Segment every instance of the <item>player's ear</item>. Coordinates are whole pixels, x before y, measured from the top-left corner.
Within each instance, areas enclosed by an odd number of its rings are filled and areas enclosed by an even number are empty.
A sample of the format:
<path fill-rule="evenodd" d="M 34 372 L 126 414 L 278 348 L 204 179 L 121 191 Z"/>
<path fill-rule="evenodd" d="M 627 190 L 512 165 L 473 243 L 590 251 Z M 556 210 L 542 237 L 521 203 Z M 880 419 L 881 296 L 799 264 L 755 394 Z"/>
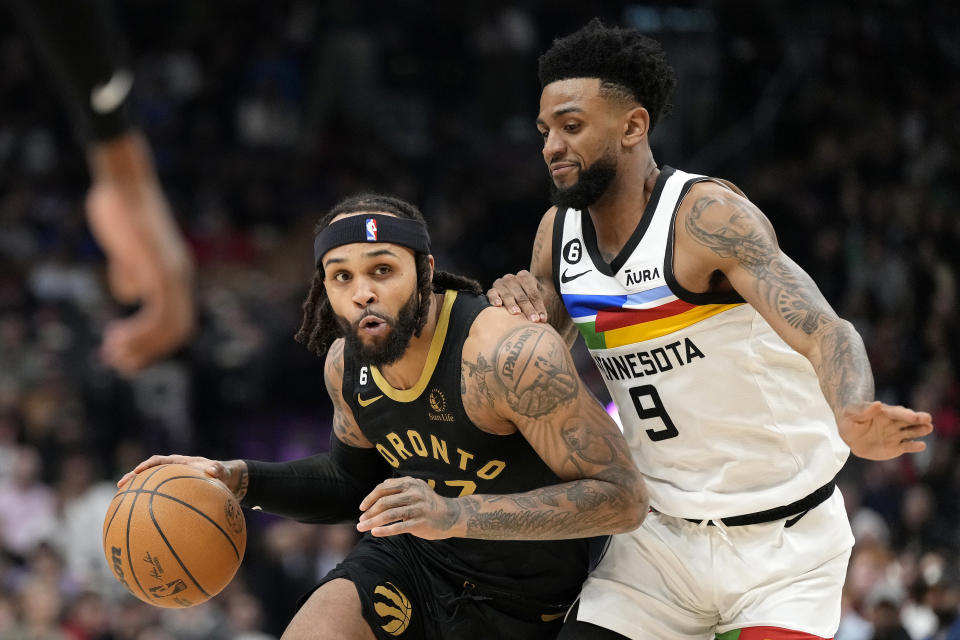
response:
<path fill-rule="evenodd" d="M 430 281 L 432 282 L 435 269 L 435 260 L 432 254 L 428 254 L 428 262 L 430 274 Z"/>
<path fill-rule="evenodd" d="M 635 146 L 641 142 L 647 137 L 650 127 L 650 114 L 642 105 L 629 110 L 624 114 L 623 127 L 623 132 L 621 143 L 624 147 L 631 147 Z"/>

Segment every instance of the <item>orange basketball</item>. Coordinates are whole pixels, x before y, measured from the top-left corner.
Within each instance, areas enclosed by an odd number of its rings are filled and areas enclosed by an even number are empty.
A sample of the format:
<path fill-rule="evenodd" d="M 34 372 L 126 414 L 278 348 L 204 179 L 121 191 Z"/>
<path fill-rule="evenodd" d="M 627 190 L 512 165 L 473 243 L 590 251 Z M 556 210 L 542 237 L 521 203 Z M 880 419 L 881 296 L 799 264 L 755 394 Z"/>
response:
<path fill-rule="evenodd" d="M 219 482 L 191 467 L 179 464 L 169 464 L 150 468 L 137 475 L 114 496 L 105 518 L 103 530 L 104 553 L 115 577 L 137 598 L 159 607 L 182 608 L 200 604 L 217 594 L 231 581 L 242 561 L 246 544 L 245 520 L 236 498 Z"/>

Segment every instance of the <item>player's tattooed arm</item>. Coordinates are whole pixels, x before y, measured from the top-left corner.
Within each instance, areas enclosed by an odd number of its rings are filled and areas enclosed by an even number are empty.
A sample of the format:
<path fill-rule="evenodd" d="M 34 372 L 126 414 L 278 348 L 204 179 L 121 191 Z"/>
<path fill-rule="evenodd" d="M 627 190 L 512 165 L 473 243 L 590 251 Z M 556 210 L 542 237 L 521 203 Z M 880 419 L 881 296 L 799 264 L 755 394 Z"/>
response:
<path fill-rule="evenodd" d="M 615 533 L 631 530 L 640 524 L 647 510 L 647 492 L 620 430 L 578 378 L 569 351 L 554 330 L 540 325 L 512 325 L 487 353 L 478 353 L 467 368 L 474 380 L 468 382 L 468 394 L 478 406 L 491 407 L 502 418 L 512 422 L 551 469 L 564 482 L 521 493 L 505 495 L 476 494 L 459 498 L 450 507 L 456 536 L 490 539 L 558 539 Z"/>
<path fill-rule="evenodd" d="M 807 356 L 816 369 L 821 387 L 830 406 L 838 416 L 843 407 L 871 401 L 874 396 L 873 376 L 862 340 L 852 325 L 838 317 L 809 275 L 780 250 L 772 225 L 759 209 L 743 197 L 714 187 L 693 201 L 685 219 L 684 227 L 687 235 L 695 244 L 707 249 L 718 259 L 715 263 L 739 293 L 763 315 L 790 346 Z"/>
<path fill-rule="evenodd" d="M 360 448 L 372 448 L 373 444 L 364 436 L 356 422 L 352 412 L 342 395 L 342 386 L 344 371 L 344 361 L 343 357 L 344 345 L 343 338 L 335 340 L 327 354 L 324 370 L 325 385 L 334 407 L 333 424 L 333 430 L 336 437 L 345 444 Z"/>
<path fill-rule="evenodd" d="M 553 215 L 547 214 L 541 220 L 535 239 L 531 257 L 530 272 L 537 281 L 539 294 L 542 298 L 547 314 L 548 321 L 560 335 L 568 347 L 572 346 L 577 336 L 577 330 L 555 287 L 552 274 L 553 266 L 553 228 L 555 220 L 556 211 L 552 209 Z"/>
<path fill-rule="evenodd" d="M 553 227 L 557 208 L 551 208 L 541 219 L 534 242 L 529 271 L 523 269 L 516 274 L 507 274 L 495 280 L 487 295 L 492 304 L 496 306 L 504 306 L 516 314 L 522 313 L 526 318 L 543 320 L 546 313 L 546 320 L 557 330 L 569 348 L 573 344 L 577 335 L 577 330 L 554 285 L 552 274 L 553 264 L 552 249 Z"/>

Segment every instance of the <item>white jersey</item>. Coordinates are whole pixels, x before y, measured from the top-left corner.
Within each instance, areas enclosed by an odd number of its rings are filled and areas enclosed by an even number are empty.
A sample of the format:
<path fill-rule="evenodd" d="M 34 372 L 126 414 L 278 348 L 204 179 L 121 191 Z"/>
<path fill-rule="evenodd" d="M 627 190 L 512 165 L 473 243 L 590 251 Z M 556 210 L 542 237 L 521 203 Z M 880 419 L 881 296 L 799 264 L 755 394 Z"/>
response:
<path fill-rule="evenodd" d="M 608 265 L 600 255 L 590 214 L 568 209 L 557 212 L 553 238 L 554 284 L 602 375 L 616 405 L 635 460 L 647 482 L 652 507 L 665 514 L 692 519 L 714 519 L 753 513 L 793 503 L 833 480 L 849 455 L 809 360 L 789 347 L 760 315 L 737 294 L 695 294 L 680 288 L 673 275 L 673 227 L 679 203 L 693 184 L 707 178 L 664 167 L 641 220 L 620 254 Z"/>

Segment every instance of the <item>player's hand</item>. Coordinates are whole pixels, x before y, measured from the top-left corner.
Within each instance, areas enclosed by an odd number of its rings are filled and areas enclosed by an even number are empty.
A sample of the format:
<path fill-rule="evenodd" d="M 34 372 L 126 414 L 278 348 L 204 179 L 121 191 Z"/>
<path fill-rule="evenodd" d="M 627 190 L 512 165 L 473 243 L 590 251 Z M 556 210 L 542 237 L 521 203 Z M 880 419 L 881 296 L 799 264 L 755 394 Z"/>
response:
<path fill-rule="evenodd" d="M 841 436 L 856 456 L 873 460 L 884 460 L 894 458 L 905 453 L 915 453 L 925 450 L 926 444 L 918 439 L 930 434 L 933 429 L 931 414 L 924 412 L 917 412 L 901 406 L 893 406 L 877 401 L 875 402 L 849 406 L 842 409 L 838 418 L 838 425 Z"/>
<path fill-rule="evenodd" d="M 541 285 L 533 274 L 526 270 L 522 270 L 516 274 L 507 274 L 495 280 L 491 288 L 487 293 L 488 300 L 494 306 L 503 306 L 512 314 L 516 315 L 521 313 L 534 322 L 546 322 L 548 318 L 542 294 Z"/>
<path fill-rule="evenodd" d="M 166 464 L 183 464 L 194 468 L 223 483 L 230 492 L 239 500 L 243 498 L 246 492 L 246 482 L 247 472 L 246 463 L 242 460 L 218 461 L 198 456 L 171 455 L 154 455 L 138 464 L 134 469 L 124 475 L 117 483 L 117 488 L 122 488 L 137 475 L 153 467 Z"/>
<path fill-rule="evenodd" d="M 91 154 L 91 163 L 94 180 L 87 196 L 86 208 L 89 227 L 106 255 L 110 290 L 118 301 L 129 304 L 139 302 L 141 308 L 132 316 L 114 321 L 106 327 L 100 355 L 106 363 L 124 375 L 130 375 L 179 348 L 192 335 L 195 325 L 192 260 L 174 220 L 153 168 L 145 142 L 136 134 L 128 134 L 115 141 L 104 143 Z"/>
<path fill-rule="evenodd" d="M 407 533 L 426 539 L 441 539 L 455 536 L 453 529 L 459 518 L 461 511 L 460 505 L 456 499 L 442 497 L 435 493 L 425 481 L 409 477 L 387 479 L 376 487 L 360 504 L 361 515 L 357 527 L 360 532 L 370 531 L 372 535 L 379 537 Z"/>

